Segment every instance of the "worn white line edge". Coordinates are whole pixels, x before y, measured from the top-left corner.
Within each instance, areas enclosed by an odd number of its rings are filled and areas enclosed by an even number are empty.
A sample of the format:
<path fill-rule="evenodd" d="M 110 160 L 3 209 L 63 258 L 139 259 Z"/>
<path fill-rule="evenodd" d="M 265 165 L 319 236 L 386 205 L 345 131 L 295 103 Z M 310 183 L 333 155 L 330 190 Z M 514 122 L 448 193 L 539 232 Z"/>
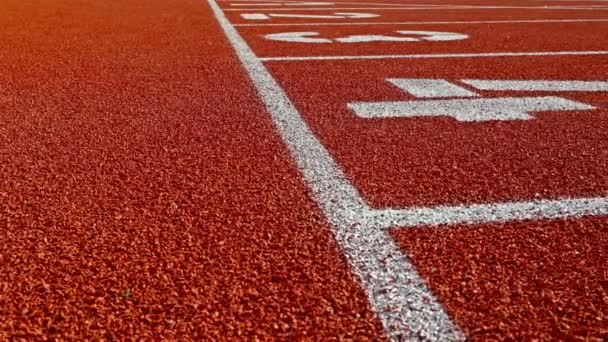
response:
<path fill-rule="evenodd" d="M 319 56 L 295 56 L 273 57 L 260 57 L 259 59 L 264 62 L 287 61 L 312 61 L 335 60 L 356 60 L 379 59 L 405 59 L 460 58 L 493 57 L 505 57 L 550 56 L 577 56 L 600 55 L 608 55 L 608 51 L 554 51 L 552 52 L 505 52 L 483 53 L 456 53 L 422 54 L 387 55 L 369 55 Z"/>
<path fill-rule="evenodd" d="M 346 26 L 369 25 L 429 25 L 470 24 L 507 24 L 530 23 L 574 23 L 597 22 L 608 22 L 608 19 L 550 19 L 546 20 L 538 19 L 531 19 L 529 20 L 499 20 L 477 21 L 440 21 L 418 22 L 413 21 L 405 22 L 340 22 L 336 23 L 320 22 L 284 23 L 253 23 L 233 24 L 233 26 L 243 27 L 260 26 Z"/>
<path fill-rule="evenodd" d="M 283 90 L 225 16 L 214 0 L 207 0 L 224 32 L 266 106 L 277 129 L 291 153 L 318 203 L 328 219 L 337 240 L 354 272 L 368 296 L 369 303 L 379 319 L 388 337 L 393 340 L 407 340 L 428 339 L 439 341 L 463 340 L 464 336 L 452 322 L 442 307 L 432 295 L 423 280 L 386 231 L 359 221 L 361 213 L 369 211 L 369 207 L 342 173 L 322 144 L 318 141 Z"/>

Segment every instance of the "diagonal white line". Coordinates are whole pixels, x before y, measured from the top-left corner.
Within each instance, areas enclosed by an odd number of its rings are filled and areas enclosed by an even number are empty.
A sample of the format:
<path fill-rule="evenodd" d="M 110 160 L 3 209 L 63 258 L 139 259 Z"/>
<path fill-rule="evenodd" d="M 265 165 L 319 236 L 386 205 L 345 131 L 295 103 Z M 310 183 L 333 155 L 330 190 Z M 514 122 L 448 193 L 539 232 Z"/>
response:
<path fill-rule="evenodd" d="M 370 209 L 347 179 L 324 147 L 316 138 L 283 90 L 225 16 L 214 0 L 208 0 L 215 16 L 266 106 L 273 122 L 312 191 L 314 196 L 330 223 L 337 241 L 367 294 L 371 307 L 375 311 L 387 334 L 393 340 L 407 340 L 428 339 L 440 341 L 463 340 L 463 335 L 452 323 L 442 307 L 432 295 L 424 282 L 385 230 L 358 222 L 359 214 Z"/>

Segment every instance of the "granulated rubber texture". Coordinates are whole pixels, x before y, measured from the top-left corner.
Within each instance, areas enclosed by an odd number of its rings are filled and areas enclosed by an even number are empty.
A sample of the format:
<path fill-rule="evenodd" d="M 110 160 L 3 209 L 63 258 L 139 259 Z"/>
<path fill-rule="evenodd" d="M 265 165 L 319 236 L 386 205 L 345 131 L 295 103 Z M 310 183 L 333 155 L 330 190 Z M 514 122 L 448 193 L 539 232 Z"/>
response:
<path fill-rule="evenodd" d="M 369 309 L 367 299 L 353 277 L 322 216 L 309 195 L 307 189 L 205 2 L 172 0 L 88 1 L 64 0 L 48 2 L 9 0 L 0 3 L 2 73 L 0 77 L 0 276 L 0 339 L 46 340 L 217 339 L 382 339 L 381 328 Z"/>
<path fill-rule="evenodd" d="M 568 92 L 564 93 L 477 91 L 483 97 L 554 95 L 593 105 L 597 109 L 582 111 L 535 112 L 533 120 L 497 122 L 459 122 L 450 117 L 377 118 L 371 119 L 357 117 L 346 105 L 352 102 L 399 101 L 414 100 L 413 96 L 387 82 L 386 78 L 440 78 L 459 84 L 460 79 L 553 80 L 598 80 L 597 70 L 608 69 L 608 59 L 604 56 L 552 56 L 548 57 L 511 57 L 399 60 L 380 60 L 268 62 L 269 66 L 301 111 L 315 133 L 332 154 L 352 182 L 373 207 L 381 208 L 466 203 L 480 203 L 568 197 L 591 197 L 608 195 L 608 173 L 602 171 L 608 167 L 608 92 Z"/>
<path fill-rule="evenodd" d="M 471 340 L 578 340 L 599 341 L 608 338 L 608 266 L 605 261 L 608 257 L 608 219 L 604 217 L 591 219 L 512 223 L 436 229 L 404 229 L 392 231 L 397 241 L 408 253 L 421 274 L 429 282 L 431 289 L 442 301 L 448 312 Z"/>

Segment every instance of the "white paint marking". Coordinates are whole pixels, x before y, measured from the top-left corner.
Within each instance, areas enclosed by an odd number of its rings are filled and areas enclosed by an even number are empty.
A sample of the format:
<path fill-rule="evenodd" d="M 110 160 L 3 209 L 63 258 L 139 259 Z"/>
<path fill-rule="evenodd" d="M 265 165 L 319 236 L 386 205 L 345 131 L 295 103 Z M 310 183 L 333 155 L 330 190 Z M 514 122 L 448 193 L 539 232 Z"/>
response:
<path fill-rule="evenodd" d="M 387 81 L 413 96 L 420 98 L 460 97 L 476 97 L 480 95 L 442 79 L 415 79 L 393 78 L 389 78 Z"/>
<path fill-rule="evenodd" d="M 314 38 L 310 36 L 317 36 L 320 34 L 317 32 L 286 32 L 282 33 L 267 34 L 263 37 L 268 40 L 297 43 L 332 43 L 332 39 L 322 38 Z"/>
<path fill-rule="evenodd" d="M 405 36 L 415 36 L 413 37 L 387 36 L 385 35 L 356 35 L 334 39 L 339 42 L 346 43 L 371 42 L 383 41 L 388 42 L 409 42 L 432 41 L 446 41 L 463 40 L 468 38 L 468 35 L 464 34 L 448 32 L 422 31 L 395 31 L 395 32 Z"/>
<path fill-rule="evenodd" d="M 208 0 L 211 8 L 263 101 L 266 105 L 273 121 L 301 171 L 315 198 L 327 217 L 341 247 L 344 251 L 351 266 L 367 293 L 372 307 L 377 314 L 391 340 L 424 340 L 450 341 L 464 338 L 449 320 L 442 308 L 430 294 L 421 278 L 384 229 L 395 226 L 430 226 L 466 223 L 484 223 L 531 219 L 576 217 L 608 214 L 608 199 L 601 198 L 463 205 L 426 208 L 393 209 L 379 210 L 370 208 L 346 178 L 327 151 L 315 137 L 282 89 L 224 15 L 215 0 Z"/>
<path fill-rule="evenodd" d="M 336 4 L 329 2 L 274 2 L 270 3 L 234 3 L 230 5 L 235 7 L 242 6 L 332 6 Z"/>
<path fill-rule="evenodd" d="M 431 59 L 436 58 L 467 58 L 490 57 L 512 57 L 535 56 L 583 56 L 608 55 L 608 51 L 558 51 L 556 52 L 507 52 L 485 53 L 464 53 L 442 54 L 418 54 L 396 55 L 384 55 L 334 56 L 295 56 L 273 57 L 265 57 L 259 58 L 263 61 L 305 61 L 342 60 L 357 60 L 380 59 L 423 59 L 427 58 Z"/>
<path fill-rule="evenodd" d="M 266 14 L 254 13 L 256 14 L 240 14 L 244 19 L 255 20 L 267 20 L 273 18 L 279 18 L 320 19 L 364 19 L 378 17 L 380 16 L 378 14 L 366 13 L 340 12 L 335 13 L 326 15 L 316 15 L 294 14 L 278 14 L 274 13 Z"/>
<path fill-rule="evenodd" d="M 247 13 L 245 14 L 241 14 L 241 17 L 248 20 L 266 20 L 271 18 L 268 15 L 260 13 Z"/>
<path fill-rule="evenodd" d="M 536 6 L 457 6 L 435 7 L 427 6 L 429 7 L 414 6 L 410 7 L 358 7 L 308 8 L 297 8 L 298 11 L 312 11 L 335 10 L 415 10 L 485 10 L 521 9 L 559 10 L 608 10 L 608 6 L 597 7 L 573 6 L 554 6 L 550 7 Z M 231 8 L 229 9 L 224 9 L 224 11 L 293 11 L 295 8 Z"/>
<path fill-rule="evenodd" d="M 336 23 L 322 22 L 294 23 L 256 23 L 234 24 L 234 26 L 343 26 L 366 25 L 427 25 L 474 24 L 507 24 L 530 23 L 568 23 L 591 22 L 608 22 L 608 19 L 558 19 L 554 20 L 499 20 L 477 21 L 442 21 L 420 22 L 411 21 L 409 22 L 340 22 Z M 244 17 L 246 14 L 242 14 Z"/>
<path fill-rule="evenodd" d="M 338 243 L 344 252 L 350 265 L 366 292 L 371 306 L 376 313 L 388 336 L 393 340 L 412 340 L 425 339 L 446 341 L 463 340 L 464 336 L 453 324 L 441 306 L 431 294 L 426 285 L 409 261 L 386 232 L 359 220 L 360 214 L 370 211 L 368 206 L 342 172 L 323 145 L 317 140 L 298 111 L 283 90 L 225 16 L 214 0 L 208 0 L 210 7 L 267 108 L 272 120 L 310 188 L 314 197 L 328 219 Z"/>
<path fill-rule="evenodd" d="M 337 4 L 367 5 L 388 6 L 409 6 L 432 7 L 450 7 L 455 5 L 448 5 L 426 4 L 409 4 L 411 3 L 401 5 L 397 3 L 390 3 L 368 2 L 352 2 L 336 1 L 332 1 L 332 3 Z M 231 0 L 221 0 L 221 2 L 227 2 L 254 3 L 258 3 L 260 0 L 237 0 L 239 1 Z M 270 2 L 273 6 L 277 3 L 284 3 L 284 0 L 265 0 L 265 2 Z"/>
<path fill-rule="evenodd" d="M 440 5 L 415 5 L 411 4 L 403 5 L 396 4 L 378 3 L 367 3 L 345 2 L 333 2 L 331 3 L 326 3 L 326 5 L 322 5 L 320 6 L 333 5 L 356 5 L 360 6 L 365 5 L 379 6 L 388 7 L 393 7 L 397 6 L 404 7 L 416 6 L 416 7 L 420 6 L 425 7 L 445 7 Z M 269 3 L 265 6 L 280 6 L 284 7 L 295 6 L 279 1 L 275 2 Z M 251 5 L 254 6 L 262 6 L 265 4 L 256 3 L 258 4 L 248 3 L 243 3 L 239 4 L 230 4 L 235 7 Z M 293 8 L 295 10 L 297 9 Z M 223 9 L 226 10 L 228 9 Z"/>
<path fill-rule="evenodd" d="M 442 100 L 399 101 L 391 102 L 357 102 L 348 104 L 349 108 L 353 110 L 357 116 L 364 118 L 426 117 L 447 116 L 462 122 L 503 121 L 512 120 L 528 120 L 534 117 L 528 113 L 547 111 L 557 111 L 590 110 L 596 107 L 558 97 L 510 97 L 506 98 L 453 99 Z"/>
<path fill-rule="evenodd" d="M 324 38 L 313 38 L 310 36 L 318 36 L 319 32 L 288 32 L 268 34 L 263 37 L 268 40 L 301 43 L 330 43 L 334 42 L 347 43 L 381 42 L 409 42 L 432 41 L 443 41 L 462 40 L 469 37 L 464 34 L 448 32 L 422 31 L 394 31 L 404 36 L 372 35 L 354 35 L 332 39 Z"/>
<path fill-rule="evenodd" d="M 368 220 L 375 225 L 384 229 L 389 229 L 395 227 L 411 228 L 418 227 L 434 227 L 441 226 L 448 227 L 456 225 L 499 223 L 528 220 L 544 220 L 587 217 L 585 216 L 603 216 L 608 215 L 608 197 L 593 197 L 591 198 L 565 198 L 550 200 L 540 200 L 520 202 L 511 202 L 480 204 L 447 205 L 432 207 L 415 207 L 404 209 L 394 209 L 376 210 L 369 213 Z"/>
<path fill-rule="evenodd" d="M 608 92 L 608 82 L 604 81 L 572 81 L 574 80 L 564 81 L 534 80 L 462 80 L 462 82 L 481 90 L 494 90 L 499 91 L 503 90 L 524 91 L 561 91 L 565 92 L 570 91 L 575 91 L 592 92 L 603 91 Z"/>

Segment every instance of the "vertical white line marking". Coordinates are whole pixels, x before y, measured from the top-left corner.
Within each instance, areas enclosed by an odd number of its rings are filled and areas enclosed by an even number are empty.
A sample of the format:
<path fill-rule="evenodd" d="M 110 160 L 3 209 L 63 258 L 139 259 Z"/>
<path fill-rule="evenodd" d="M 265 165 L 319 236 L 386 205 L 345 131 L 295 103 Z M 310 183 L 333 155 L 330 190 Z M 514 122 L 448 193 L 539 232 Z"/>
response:
<path fill-rule="evenodd" d="M 319 205 L 328 219 L 338 243 L 345 254 L 350 265 L 366 292 L 371 306 L 383 325 L 385 331 L 391 340 L 420 340 L 451 341 L 464 339 L 463 335 L 450 320 L 442 307 L 430 293 L 425 283 L 388 234 L 380 227 L 368 224 L 365 215 L 370 209 L 353 186 L 347 179 L 324 147 L 316 138 L 283 90 L 232 25 L 214 0 L 208 0 L 210 7 L 254 85 L 260 97 L 265 104 L 273 122 L 299 168 Z"/>

